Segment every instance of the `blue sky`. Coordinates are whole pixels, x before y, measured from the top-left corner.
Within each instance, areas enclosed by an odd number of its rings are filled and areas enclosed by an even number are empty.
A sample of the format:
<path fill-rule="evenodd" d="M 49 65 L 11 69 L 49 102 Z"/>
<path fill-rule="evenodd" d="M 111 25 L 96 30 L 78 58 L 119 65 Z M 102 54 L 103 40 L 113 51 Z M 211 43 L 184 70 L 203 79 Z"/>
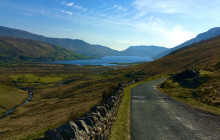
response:
<path fill-rule="evenodd" d="M 214 0 L 210 1 L 206 0 L 0 0 L 0 25 L 21 29 L 51 37 L 69 38 L 76 39 L 81 39 L 92 44 L 100 44 L 118 50 L 122 50 L 133 45 L 153 45 L 164 46 L 170 48 L 186 41 L 194 37 L 198 34 L 206 31 L 211 28 L 220 26 L 220 0 Z"/>

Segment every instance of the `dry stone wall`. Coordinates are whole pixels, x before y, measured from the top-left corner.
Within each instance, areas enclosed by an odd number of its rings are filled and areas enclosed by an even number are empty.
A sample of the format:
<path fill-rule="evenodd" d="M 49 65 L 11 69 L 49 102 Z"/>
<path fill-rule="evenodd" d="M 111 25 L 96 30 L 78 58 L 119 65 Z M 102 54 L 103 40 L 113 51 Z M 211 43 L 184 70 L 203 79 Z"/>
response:
<path fill-rule="evenodd" d="M 139 78 L 123 84 L 119 83 L 117 87 L 116 86 L 115 94 L 112 96 L 104 103 L 100 106 L 95 107 L 91 108 L 91 111 L 84 116 L 85 117 L 80 118 L 75 121 L 70 121 L 63 125 L 55 129 L 47 130 L 49 131 L 45 132 L 44 138 L 40 139 L 47 140 L 106 140 L 110 134 L 112 125 L 115 120 L 116 120 L 117 112 L 121 102 L 124 92 L 124 88 L 130 85 L 140 81 L 144 80 L 144 78 Z"/>

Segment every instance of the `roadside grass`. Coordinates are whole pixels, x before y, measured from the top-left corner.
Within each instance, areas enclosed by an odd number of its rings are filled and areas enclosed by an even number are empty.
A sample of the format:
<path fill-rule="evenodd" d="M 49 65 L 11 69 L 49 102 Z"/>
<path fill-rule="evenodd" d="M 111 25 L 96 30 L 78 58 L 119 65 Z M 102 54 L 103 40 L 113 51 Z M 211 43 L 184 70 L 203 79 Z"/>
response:
<path fill-rule="evenodd" d="M 193 89 L 191 88 L 185 88 L 181 86 L 176 82 L 174 82 L 170 79 L 167 80 L 159 86 L 158 85 L 158 89 L 172 98 L 186 103 L 192 106 L 193 107 L 206 111 L 211 112 L 217 115 L 220 115 L 220 105 L 219 107 L 220 101 L 220 95 L 218 91 L 219 91 L 220 87 L 220 76 L 219 72 L 211 72 L 202 70 L 201 72 L 200 70 L 200 82 L 202 84 L 198 87 Z"/>
<path fill-rule="evenodd" d="M 17 105 L 23 102 L 28 96 L 28 95 L 27 91 L 21 90 L 10 86 L 0 85 L 0 116 L 4 114 L 4 112 L 5 112 Z"/>
<path fill-rule="evenodd" d="M 113 124 L 111 131 L 110 138 L 109 136 L 108 140 L 130 140 L 130 110 L 131 96 L 131 92 L 133 88 L 143 83 L 158 79 L 164 77 L 168 77 L 164 75 L 156 75 L 158 76 L 153 76 L 146 78 L 146 80 L 133 84 L 128 87 L 127 86 L 124 90 L 124 95 L 121 103 L 117 113 L 117 118 L 115 122 Z"/>
<path fill-rule="evenodd" d="M 206 111 L 211 112 L 217 115 L 220 115 L 220 108 L 214 106 L 208 105 L 204 103 L 200 102 L 197 100 L 189 96 L 191 95 L 189 94 L 193 93 L 189 90 L 183 89 L 185 88 L 180 88 L 171 90 L 159 88 L 161 91 L 169 96 L 174 99 L 177 100 L 184 102 L 192 106 L 193 107 L 198 108 L 198 109 Z"/>

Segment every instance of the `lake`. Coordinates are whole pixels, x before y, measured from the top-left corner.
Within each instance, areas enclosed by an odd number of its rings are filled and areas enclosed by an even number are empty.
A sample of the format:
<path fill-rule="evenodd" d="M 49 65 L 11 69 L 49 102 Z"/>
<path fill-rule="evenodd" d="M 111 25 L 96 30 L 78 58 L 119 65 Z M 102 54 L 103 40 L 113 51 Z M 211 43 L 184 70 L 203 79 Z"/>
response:
<path fill-rule="evenodd" d="M 143 62 L 152 61 L 152 59 L 147 57 L 131 56 L 106 56 L 104 57 L 103 57 L 99 59 L 94 59 L 78 60 L 62 61 L 46 62 L 44 63 L 50 63 L 61 64 L 65 64 L 82 65 L 101 65 L 106 66 L 117 65 L 121 65 L 116 63 L 130 63 Z"/>

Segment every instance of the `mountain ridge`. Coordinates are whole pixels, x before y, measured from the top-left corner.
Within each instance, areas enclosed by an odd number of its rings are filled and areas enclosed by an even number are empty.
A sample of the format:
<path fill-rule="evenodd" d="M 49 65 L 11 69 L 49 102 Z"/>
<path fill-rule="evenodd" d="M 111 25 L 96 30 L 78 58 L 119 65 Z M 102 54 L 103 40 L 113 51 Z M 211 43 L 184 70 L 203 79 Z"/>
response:
<path fill-rule="evenodd" d="M 143 57 L 147 55 L 147 56 L 152 57 L 156 55 L 154 54 L 158 54 L 162 52 L 163 52 L 169 48 L 167 48 L 153 45 L 149 46 L 142 45 L 138 46 L 131 46 L 120 53 L 133 56 L 134 54 L 138 54 L 138 56 L 143 56 Z"/>
<path fill-rule="evenodd" d="M 120 51 L 114 50 L 105 46 L 99 45 L 93 45 L 88 43 L 84 41 L 79 39 L 61 38 L 53 38 L 47 37 L 40 35 L 32 33 L 18 29 L 9 28 L 9 27 L 0 26 L 0 35 L 4 36 L 17 38 L 24 39 L 29 39 L 34 40 L 41 41 L 52 44 L 60 46 L 73 51 L 82 55 L 93 57 L 113 56 L 118 56 L 122 55 L 129 56 L 129 55 L 133 56 L 137 56 L 152 57 L 158 54 L 164 50 L 166 49 L 165 47 L 161 47 L 157 48 L 159 46 L 154 46 L 154 48 L 152 49 L 148 49 L 146 53 L 146 49 L 142 50 L 141 49 L 141 53 L 136 51 L 132 53 L 129 50 L 130 47 L 123 51 Z M 153 50 L 160 50 L 160 48 L 161 48 L 162 51 L 156 52 Z M 143 52 L 144 52 L 149 55 L 144 55 Z M 141 45 L 147 47 L 149 46 Z M 154 53 L 150 52 L 153 51 L 154 51 Z"/>

